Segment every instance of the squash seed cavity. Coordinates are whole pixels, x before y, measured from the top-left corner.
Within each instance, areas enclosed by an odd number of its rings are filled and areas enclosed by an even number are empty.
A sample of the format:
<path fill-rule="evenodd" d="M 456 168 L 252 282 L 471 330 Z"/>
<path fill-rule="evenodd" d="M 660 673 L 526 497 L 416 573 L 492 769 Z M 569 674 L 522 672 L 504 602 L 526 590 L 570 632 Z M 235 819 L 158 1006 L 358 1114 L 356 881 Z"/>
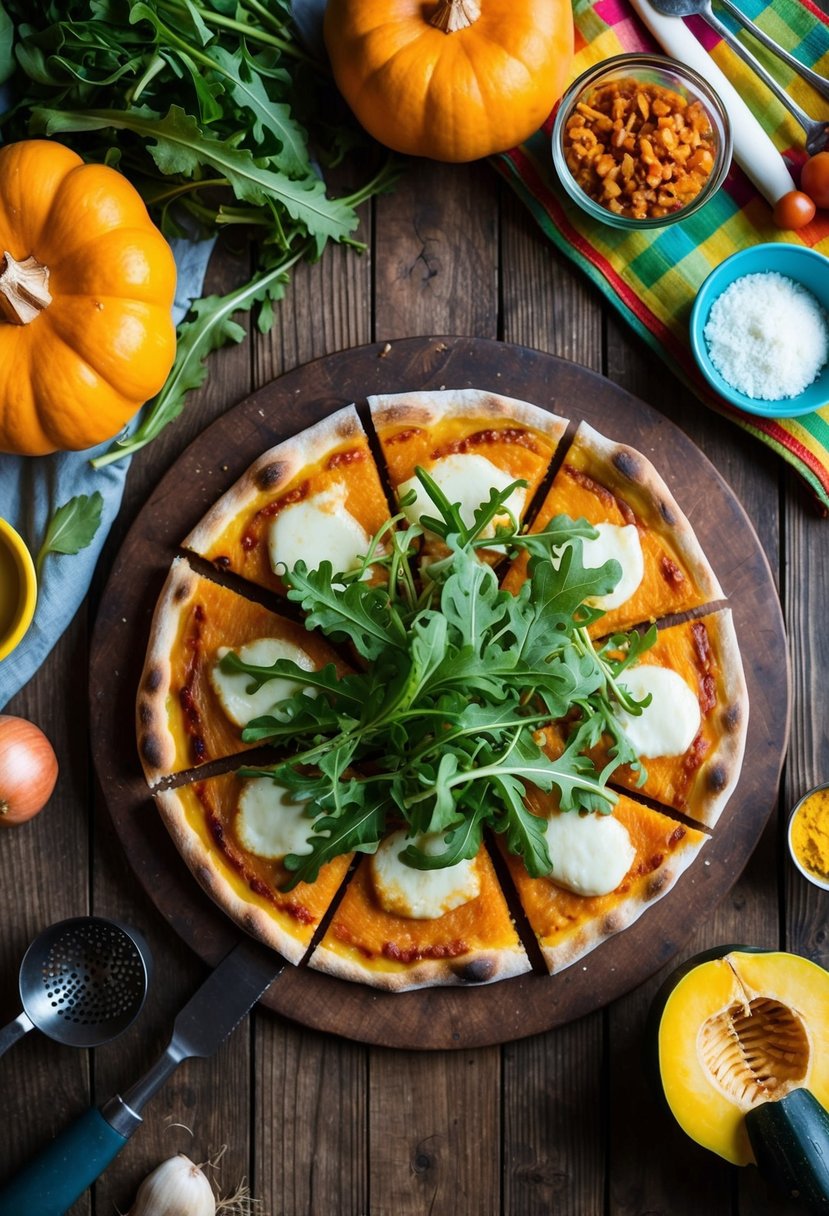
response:
<path fill-rule="evenodd" d="M 730 1100 L 746 1111 L 763 1102 L 777 1100 L 802 1083 L 808 1070 L 810 1051 L 808 1035 L 799 1014 L 780 1002 L 766 997 L 758 997 L 745 1004 L 737 1003 L 709 1018 L 701 1028 L 698 1041 L 700 1059 L 713 1080 Z"/>

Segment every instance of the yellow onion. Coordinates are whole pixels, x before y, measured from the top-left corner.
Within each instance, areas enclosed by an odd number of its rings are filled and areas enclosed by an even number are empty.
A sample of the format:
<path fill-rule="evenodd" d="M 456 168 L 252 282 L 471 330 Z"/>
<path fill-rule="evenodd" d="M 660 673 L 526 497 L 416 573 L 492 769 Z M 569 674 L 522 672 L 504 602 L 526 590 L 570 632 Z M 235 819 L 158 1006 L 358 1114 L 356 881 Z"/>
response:
<path fill-rule="evenodd" d="M 30 819 L 42 809 L 52 794 L 58 776 L 58 762 L 50 742 L 37 726 L 24 719 L 7 715 L 0 715 L 0 825 L 14 825 Z"/>

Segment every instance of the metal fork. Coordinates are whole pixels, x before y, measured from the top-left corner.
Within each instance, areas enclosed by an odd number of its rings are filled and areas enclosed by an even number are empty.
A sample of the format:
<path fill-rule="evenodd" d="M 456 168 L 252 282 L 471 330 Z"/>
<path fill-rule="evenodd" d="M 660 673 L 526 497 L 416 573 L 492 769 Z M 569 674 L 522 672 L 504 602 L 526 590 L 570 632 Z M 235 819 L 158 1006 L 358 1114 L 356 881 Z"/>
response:
<path fill-rule="evenodd" d="M 654 9 L 665 16 L 680 17 L 695 14 L 701 16 L 760 78 L 806 132 L 806 152 L 811 156 L 829 147 L 829 121 L 813 119 L 793 100 L 747 48 L 739 41 L 713 12 L 711 0 L 649 0 Z M 829 98 L 829 81 L 799 62 L 745 16 L 731 0 L 721 0 L 725 7 L 768 48 L 783 59 L 824 97 Z"/>

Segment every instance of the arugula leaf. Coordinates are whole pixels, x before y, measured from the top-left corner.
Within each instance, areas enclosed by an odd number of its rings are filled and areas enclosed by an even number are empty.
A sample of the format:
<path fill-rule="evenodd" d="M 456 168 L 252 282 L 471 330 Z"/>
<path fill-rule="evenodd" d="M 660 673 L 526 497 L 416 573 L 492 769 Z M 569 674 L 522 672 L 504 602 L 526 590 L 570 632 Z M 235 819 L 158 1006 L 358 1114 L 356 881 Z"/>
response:
<path fill-rule="evenodd" d="M 57 554 L 74 555 L 90 545 L 100 525 L 103 507 L 103 497 L 99 491 L 95 491 L 90 495 L 80 495 L 74 497 L 56 509 L 49 522 L 35 562 L 37 575 L 40 580 L 44 559 L 51 553 Z"/>
<path fill-rule="evenodd" d="M 324 560 L 317 569 L 308 570 L 304 562 L 300 561 L 282 576 L 289 587 L 288 598 L 299 604 L 306 615 L 306 628 L 318 628 L 337 641 L 351 640 L 361 657 L 375 661 L 388 646 L 404 651 L 406 646 L 406 630 L 384 587 L 368 586 L 364 582 L 335 583 L 332 563 Z M 344 580 L 349 575 L 337 575 Z"/>
<path fill-rule="evenodd" d="M 0 85 L 9 79 L 13 73 L 15 66 L 15 61 L 13 47 L 13 35 L 14 29 L 12 21 L 1 2 L 0 3 Z"/>

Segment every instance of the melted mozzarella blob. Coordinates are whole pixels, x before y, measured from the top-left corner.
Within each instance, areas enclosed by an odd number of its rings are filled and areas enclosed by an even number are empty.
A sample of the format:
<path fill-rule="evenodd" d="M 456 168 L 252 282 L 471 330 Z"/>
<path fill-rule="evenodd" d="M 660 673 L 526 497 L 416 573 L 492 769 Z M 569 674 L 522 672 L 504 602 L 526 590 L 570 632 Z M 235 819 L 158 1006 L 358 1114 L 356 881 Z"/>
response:
<path fill-rule="evenodd" d="M 582 538 L 582 561 L 585 568 L 594 570 L 613 558 L 620 564 L 622 571 L 621 579 L 611 593 L 603 596 L 589 597 L 586 602 L 591 606 L 607 611 L 620 607 L 636 592 L 644 576 L 644 558 L 637 528 L 633 525 L 618 526 L 610 523 L 599 523 L 594 526 L 599 535 L 593 539 Z M 555 568 L 559 569 L 561 546 L 552 560 Z"/>
<path fill-rule="evenodd" d="M 553 868 L 550 879 L 558 885 L 583 896 L 601 896 L 614 891 L 620 884 L 629 870 L 636 855 L 636 850 L 624 825 L 612 815 L 594 812 L 583 815 L 575 812 L 554 812 L 548 819 L 546 837 Z"/>
<path fill-rule="evenodd" d="M 474 453 L 452 453 L 437 460 L 427 471 L 452 504 L 459 504 L 461 517 L 467 526 L 473 525 L 475 510 L 489 499 L 491 490 L 503 490 L 515 479 L 481 455 Z M 421 515 L 438 516 L 437 510 L 418 478 L 414 476 L 398 486 L 398 496 L 401 500 L 410 490 L 415 490 L 416 498 L 413 504 L 402 509 L 411 522 L 419 522 Z M 518 521 L 525 506 L 526 492 L 520 487 L 515 489 L 505 505 Z M 509 524 L 509 517 L 505 514 L 496 518 L 482 536 L 494 536 L 496 523 Z"/>
<path fill-rule="evenodd" d="M 266 779 L 253 779 L 245 783 L 241 792 L 235 826 L 237 836 L 246 849 L 261 857 L 274 860 L 281 859 L 290 853 L 301 855 L 311 854 L 312 849 L 307 840 L 312 835 L 312 820 L 303 814 L 306 803 L 293 801 L 291 793 Z"/>
<path fill-rule="evenodd" d="M 480 892 L 480 879 L 474 859 L 462 860 L 454 865 L 434 870 L 418 870 L 400 861 L 399 854 L 411 843 L 429 855 L 436 855 L 446 850 L 442 834 L 425 835 L 409 838 L 404 829 L 392 834 L 382 842 L 371 860 L 372 871 L 376 895 L 383 908 L 392 913 L 415 919 L 435 919 L 477 897 Z"/>
<path fill-rule="evenodd" d="M 227 717 L 239 727 L 243 727 L 256 718 L 267 714 L 277 702 L 292 695 L 299 685 L 287 678 L 276 678 L 268 681 L 257 691 L 250 693 L 246 691 L 252 679 L 244 673 L 224 673 L 218 664 L 231 648 L 221 647 L 216 650 L 216 660 L 210 670 L 209 679 Z M 254 640 L 239 648 L 237 652 L 242 661 L 255 666 L 269 666 L 279 659 L 291 660 L 305 671 L 315 671 L 315 665 L 308 654 L 300 648 L 280 639 L 263 638 Z M 309 696 L 315 690 L 307 690 Z"/>
<path fill-rule="evenodd" d="M 269 561 L 275 573 L 281 565 L 291 570 L 299 560 L 304 561 L 309 569 L 316 569 L 326 560 L 331 562 L 334 573 L 345 573 L 357 567 L 369 548 L 370 538 L 363 527 L 345 508 L 346 490 L 342 483 L 337 483 L 325 491 L 284 508 L 274 518 L 270 525 L 268 536 Z"/>
<path fill-rule="evenodd" d="M 657 665 L 643 664 L 626 669 L 618 679 L 627 688 L 635 700 L 640 701 L 650 693 L 652 700 L 639 716 L 630 715 L 620 708 L 616 710 L 615 717 L 639 756 L 646 758 L 682 755 L 694 740 L 701 724 L 701 714 L 697 696 L 682 677 L 673 670 Z"/>

